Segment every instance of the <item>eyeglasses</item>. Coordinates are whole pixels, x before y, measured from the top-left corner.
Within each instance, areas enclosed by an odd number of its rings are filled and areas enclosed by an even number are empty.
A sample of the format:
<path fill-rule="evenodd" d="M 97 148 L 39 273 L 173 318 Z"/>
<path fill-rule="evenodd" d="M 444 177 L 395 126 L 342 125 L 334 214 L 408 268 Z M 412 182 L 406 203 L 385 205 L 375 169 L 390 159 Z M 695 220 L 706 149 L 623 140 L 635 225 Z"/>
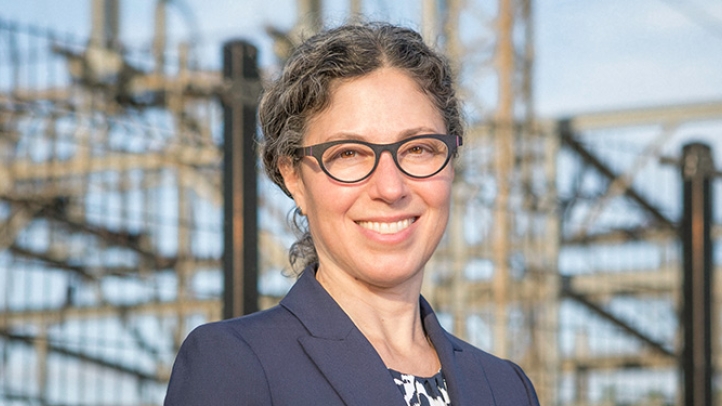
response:
<path fill-rule="evenodd" d="M 377 167 L 382 153 L 388 151 L 401 172 L 412 178 L 428 178 L 440 172 L 448 163 L 451 156 L 455 154 L 462 143 L 462 137 L 437 134 L 415 136 L 392 144 L 376 144 L 354 140 L 338 140 L 299 148 L 294 151 L 294 155 L 299 158 L 307 156 L 312 156 L 317 160 L 322 170 L 331 178 L 341 183 L 354 183 L 359 182 L 369 177 Z"/>

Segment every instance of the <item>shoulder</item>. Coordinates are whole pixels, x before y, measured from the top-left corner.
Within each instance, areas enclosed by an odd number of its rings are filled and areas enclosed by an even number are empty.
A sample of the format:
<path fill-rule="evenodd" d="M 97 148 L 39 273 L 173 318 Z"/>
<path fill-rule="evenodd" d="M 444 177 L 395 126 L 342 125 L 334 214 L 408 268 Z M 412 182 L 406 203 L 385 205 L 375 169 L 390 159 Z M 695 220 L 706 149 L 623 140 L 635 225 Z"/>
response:
<path fill-rule="evenodd" d="M 181 405 L 202 404 L 210 399 L 214 399 L 215 404 L 232 404 L 232 399 L 244 398 L 257 400 L 256 404 L 270 404 L 270 396 L 265 369 L 262 359 L 263 346 L 257 343 L 263 343 L 267 346 L 274 346 L 273 336 L 279 337 L 278 329 L 274 326 L 282 324 L 279 320 L 287 317 L 283 309 L 278 307 L 244 317 L 205 324 L 194 329 L 184 341 L 176 357 L 171 375 L 165 405 Z"/>
<path fill-rule="evenodd" d="M 235 336 L 240 336 L 257 328 L 268 329 L 280 328 L 287 325 L 288 321 L 295 318 L 285 309 L 281 306 L 276 305 L 268 309 L 247 315 L 230 319 L 222 320 L 205 324 L 196 328 L 191 334 L 229 334 Z"/>
<path fill-rule="evenodd" d="M 241 317 L 213 322 L 198 326 L 188 335 L 181 347 L 178 356 L 185 355 L 189 353 L 197 354 L 205 352 L 227 354 L 227 353 L 259 356 L 266 347 L 276 348 L 303 331 L 303 327 L 294 316 L 281 306 L 276 306 L 269 309 Z"/>
<path fill-rule="evenodd" d="M 267 335 L 272 336 L 288 322 L 288 313 L 281 308 L 277 306 L 270 309 L 249 315 L 236 318 L 212 322 L 198 326 L 189 333 L 181 347 L 181 351 L 190 349 L 190 346 L 199 351 L 204 348 L 195 348 L 200 346 L 212 351 L 224 350 L 228 347 L 249 347 L 249 344 L 256 340 L 258 335 Z"/>

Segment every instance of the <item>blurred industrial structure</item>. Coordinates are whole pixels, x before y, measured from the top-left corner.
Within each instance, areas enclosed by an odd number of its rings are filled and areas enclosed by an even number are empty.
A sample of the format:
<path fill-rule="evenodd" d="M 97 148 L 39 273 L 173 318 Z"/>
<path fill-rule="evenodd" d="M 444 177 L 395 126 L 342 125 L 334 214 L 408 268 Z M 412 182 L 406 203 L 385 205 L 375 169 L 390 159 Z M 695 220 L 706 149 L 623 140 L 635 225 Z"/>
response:
<path fill-rule="evenodd" d="M 233 96 L 251 104 L 260 90 L 260 79 L 239 85 L 227 71 L 204 69 L 195 61 L 193 43 L 182 43 L 170 52 L 166 34 L 166 9 L 173 1 L 158 0 L 152 50 L 125 49 L 119 37 L 119 0 L 93 0 L 91 37 L 81 40 L 0 20 L 0 404 L 109 405 L 161 404 L 177 346 L 194 326 L 224 316 L 224 288 L 231 280 L 224 267 L 224 123 Z M 715 205 L 702 224 L 711 234 L 705 265 L 712 280 L 709 321 L 700 325 L 709 329 L 712 368 L 722 368 L 721 300 L 722 222 L 721 160 L 681 148 L 709 130 L 716 132 L 712 152 L 722 151 L 722 101 L 582 115 L 551 120 L 534 117 L 532 0 L 499 0 L 492 6 L 469 0 L 423 0 L 422 31 L 447 52 L 459 70 L 469 126 L 458 164 L 452 218 L 445 237 L 427 269 L 424 292 L 450 330 L 482 348 L 521 364 L 535 383 L 543 405 L 660 405 L 684 403 L 683 357 L 687 330 L 683 302 L 701 290 L 684 295 L 684 240 L 684 194 L 689 176 L 703 175 Z M 257 254 L 258 308 L 275 305 L 291 283 L 285 251 L 293 239 L 285 226 L 290 200 L 258 178 L 256 246 L 247 240 L 239 248 Z M 268 26 L 280 61 L 299 37 L 321 27 L 321 1 L 298 0 L 298 24 L 290 33 Z M 474 19 L 479 30 L 460 33 L 461 18 Z M 350 0 L 350 15 L 361 15 L 361 0 Z M 236 278 L 246 271 L 241 261 Z"/>

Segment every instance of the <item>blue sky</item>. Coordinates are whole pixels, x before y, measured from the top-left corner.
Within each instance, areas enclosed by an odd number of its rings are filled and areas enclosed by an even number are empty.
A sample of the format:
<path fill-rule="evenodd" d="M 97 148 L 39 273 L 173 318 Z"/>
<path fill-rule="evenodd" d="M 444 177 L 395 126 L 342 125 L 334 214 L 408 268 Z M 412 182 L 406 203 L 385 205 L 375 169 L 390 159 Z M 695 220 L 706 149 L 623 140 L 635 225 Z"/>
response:
<path fill-rule="evenodd" d="M 536 59 L 535 80 L 536 111 L 543 118 L 573 113 L 722 99 L 722 14 L 722 3 L 718 0 L 537 0 L 535 4 Z M 294 0 L 183 0 L 180 7 L 172 7 L 169 12 L 172 37 L 177 40 L 187 38 L 194 32 L 208 51 L 201 54 L 204 65 L 215 66 L 220 42 L 237 37 L 247 38 L 263 49 L 271 43 L 261 28 L 268 23 L 286 29 L 293 24 L 296 14 Z M 76 34 L 82 38 L 89 33 L 91 0 L 0 0 L 0 18 Z M 129 43 L 148 45 L 152 31 L 154 0 L 121 0 L 122 37 Z M 372 19 L 384 19 L 408 25 L 418 25 L 422 1 L 399 1 L 365 0 L 364 11 Z M 343 20 L 347 2 L 333 2 L 326 0 L 324 19 L 331 22 Z M 468 0 L 478 10 L 496 1 Z M 271 56 L 261 53 L 261 62 L 269 65 Z M 183 10 L 193 11 L 189 20 Z"/>
<path fill-rule="evenodd" d="M 651 105 L 683 103 L 722 98 L 722 16 L 722 2 L 714 0 L 636 0 L 560 1 L 543 0 L 538 3 L 537 26 L 538 46 L 536 88 L 539 101 L 538 110 L 541 114 L 583 110 L 616 109 Z"/>

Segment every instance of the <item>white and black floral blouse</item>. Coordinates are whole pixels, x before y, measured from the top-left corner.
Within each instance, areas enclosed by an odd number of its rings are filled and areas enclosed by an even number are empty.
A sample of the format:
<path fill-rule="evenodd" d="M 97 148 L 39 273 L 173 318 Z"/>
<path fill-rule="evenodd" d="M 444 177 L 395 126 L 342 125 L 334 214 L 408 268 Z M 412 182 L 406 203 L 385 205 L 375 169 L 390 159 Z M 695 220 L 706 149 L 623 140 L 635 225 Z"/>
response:
<path fill-rule="evenodd" d="M 409 374 L 404 374 L 394 370 L 389 369 L 394 381 L 406 400 L 407 405 L 412 406 L 449 406 L 451 405 L 447 390 L 446 384 L 441 370 L 433 376 L 428 378 L 417 377 Z"/>

